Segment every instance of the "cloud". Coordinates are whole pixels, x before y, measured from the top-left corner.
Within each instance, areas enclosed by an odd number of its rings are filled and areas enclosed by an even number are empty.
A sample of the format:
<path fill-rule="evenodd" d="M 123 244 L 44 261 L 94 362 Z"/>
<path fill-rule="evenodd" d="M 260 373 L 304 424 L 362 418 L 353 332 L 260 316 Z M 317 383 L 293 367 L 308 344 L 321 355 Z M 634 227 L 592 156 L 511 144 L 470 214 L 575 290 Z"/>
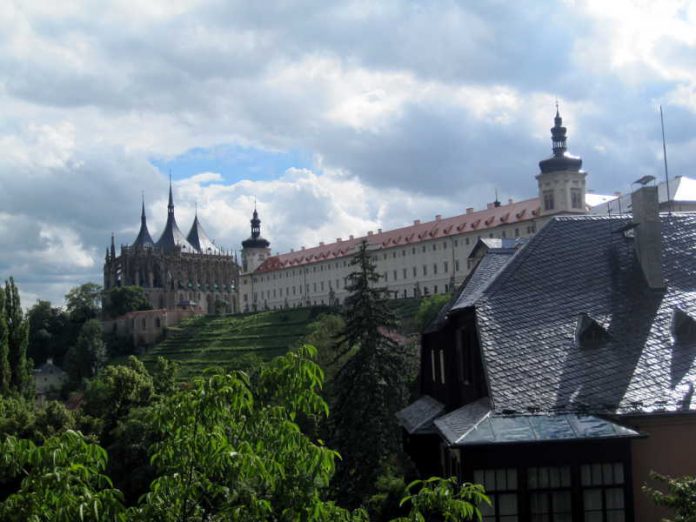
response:
<path fill-rule="evenodd" d="M 530 4 L 440 2 L 296 0 L 273 5 L 225 0 L 132 1 L 47 3 L 19 0 L 6 2 L 0 14 L 0 239 L 13 247 L 0 256 L 0 277 L 16 273 L 27 294 L 59 301 L 70 286 L 100 277 L 103 251 L 113 230 L 119 243 L 130 243 L 139 225 L 140 192 L 144 191 L 152 232 L 160 231 L 166 215 L 167 169 L 172 168 L 179 225 L 188 232 L 195 204 L 209 233 L 223 246 L 234 250 L 249 233 L 248 219 L 256 197 L 272 248 L 282 250 L 361 233 L 483 206 L 497 189 L 502 199 L 534 196 L 537 161 L 550 154 L 549 132 L 556 98 L 569 130 L 570 151 L 582 155 L 592 188 L 602 192 L 624 191 L 639 174 L 660 173 L 661 149 L 657 105 L 664 105 L 672 171 L 688 175 L 695 148 L 696 76 L 693 60 L 696 43 L 696 10 L 693 3 L 677 0 L 663 3 L 582 1 Z"/>

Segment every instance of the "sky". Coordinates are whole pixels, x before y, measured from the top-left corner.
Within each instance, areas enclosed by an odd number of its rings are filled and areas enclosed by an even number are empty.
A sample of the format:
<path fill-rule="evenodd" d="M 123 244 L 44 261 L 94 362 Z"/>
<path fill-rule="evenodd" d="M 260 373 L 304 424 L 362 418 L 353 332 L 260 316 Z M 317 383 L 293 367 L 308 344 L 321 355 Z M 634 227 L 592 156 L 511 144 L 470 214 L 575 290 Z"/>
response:
<path fill-rule="evenodd" d="M 663 105 L 671 174 L 696 176 L 696 2 L 611 0 L 508 2 L 321 0 L 258 2 L 225 0 L 1 1 L 0 24 L 0 278 L 16 277 L 26 307 L 42 298 L 60 306 L 68 289 L 90 280 L 101 283 L 104 254 L 113 231 L 117 246 L 135 240 L 143 194 L 151 233 L 156 240 L 165 221 L 168 180 L 171 172 L 178 225 L 187 234 L 196 208 L 204 227 L 219 246 L 235 251 L 249 234 L 249 219 L 256 200 L 264 235 L 277 252 L 430 219 L 463 213 L 467 207 L 484 208 L 497 191 L 501 200 L 535 197 L 538 162 L 551 154 L 550 132 L 557 100 L 568 131 L 569 151 L 583 158 L 590 188 L 599 193 L 627 192 L 632 181 L 646 174 L 663 176 L 659 105 Z"/>

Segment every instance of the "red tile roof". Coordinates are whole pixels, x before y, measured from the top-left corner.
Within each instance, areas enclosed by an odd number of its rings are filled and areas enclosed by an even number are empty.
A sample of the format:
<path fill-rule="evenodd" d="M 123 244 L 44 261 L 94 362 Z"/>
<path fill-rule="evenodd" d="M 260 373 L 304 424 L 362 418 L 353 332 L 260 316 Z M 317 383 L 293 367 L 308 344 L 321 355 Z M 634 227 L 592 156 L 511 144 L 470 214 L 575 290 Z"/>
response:
<path fill-rule="evenodd" d="M 373 247 L 378 249 L 412 245 L 424 241 L 461 234 L 475 230 L 479 231 L 505 224 L 510 224 L 527 221 L 539 217 L 539 197 L 522 201 L 489 208 L 479 211 L 443 219 L 439 218 L 428 222 L 415 221 L 413 225 L 392 230 L 322 245 L 298 251 L 286 253 L 270 257 L 256 269 L 257 273 L 269 272 L 322 261 L 341 258 L 352 254 L 359 243 L 365 240 Z"/>

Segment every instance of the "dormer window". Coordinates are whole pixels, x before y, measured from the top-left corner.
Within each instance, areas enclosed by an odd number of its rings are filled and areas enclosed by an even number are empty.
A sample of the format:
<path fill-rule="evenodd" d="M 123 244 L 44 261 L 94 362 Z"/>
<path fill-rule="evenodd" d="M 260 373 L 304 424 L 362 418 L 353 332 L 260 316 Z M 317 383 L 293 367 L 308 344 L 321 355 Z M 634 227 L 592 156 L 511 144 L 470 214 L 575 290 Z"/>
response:
<path fill-rule="evenodd" d="M 679 343 L 691 343 L 696 342 L 696 320 L 691 315 L 679 308 L 675 308 L 672 317 L 672 334 L 675 341 Z"/>
<path fill-rule="evenodd" d="M 609 337 L 609 335 L 605 327 L 600 324 L 596 319 L 585 313 L 581 313 L 578 317 L 575 330 L 575 341 L 577 346 L 585 348 L 591 348 L 597 346 Z"/>

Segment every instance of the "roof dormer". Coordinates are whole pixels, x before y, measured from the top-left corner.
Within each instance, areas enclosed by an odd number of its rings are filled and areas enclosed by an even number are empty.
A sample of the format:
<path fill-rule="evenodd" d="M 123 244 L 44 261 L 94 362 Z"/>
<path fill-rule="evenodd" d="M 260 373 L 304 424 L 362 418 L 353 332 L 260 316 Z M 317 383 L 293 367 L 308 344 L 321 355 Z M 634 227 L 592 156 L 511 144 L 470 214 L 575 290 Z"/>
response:
<path fill-rule="evenodd" d="M 601 324 L 598 320 L 585 313 L 578 314 L 575 330 L 575 341 L 577 346 L 583 348 L 591 348 L 596 347 L 604 341 L 611 337 L 605 326 Z"/>

